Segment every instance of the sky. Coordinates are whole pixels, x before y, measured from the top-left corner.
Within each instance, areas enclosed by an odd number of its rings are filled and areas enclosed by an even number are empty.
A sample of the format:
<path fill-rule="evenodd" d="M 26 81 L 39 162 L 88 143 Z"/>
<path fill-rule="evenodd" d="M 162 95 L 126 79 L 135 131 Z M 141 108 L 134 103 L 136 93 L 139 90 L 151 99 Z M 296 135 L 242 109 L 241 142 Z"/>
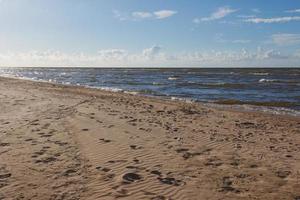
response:
<path fill-rule="evenodd" d="M 0 0 L 0 66 L 5 67 L 163 67 L 300 67 L 300 0 L 158 0 Z"/>

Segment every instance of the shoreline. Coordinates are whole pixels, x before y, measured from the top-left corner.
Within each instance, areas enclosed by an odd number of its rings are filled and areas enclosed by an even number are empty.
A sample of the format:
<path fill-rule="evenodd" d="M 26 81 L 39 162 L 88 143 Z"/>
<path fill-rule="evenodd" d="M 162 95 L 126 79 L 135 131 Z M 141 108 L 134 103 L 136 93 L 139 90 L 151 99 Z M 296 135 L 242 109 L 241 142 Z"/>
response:
<path fill-rule="evenodd" d="M 139 91 L 127 91 L 120 88 L 101 87 L 97 87 L 81 85 L 72 85 L 72 84 L 52 82 L 44 80 L 35 80 L 30 78 L 22 77 L 18 77 L 0 76 L 0 78 L 16 79 L 18 80 L 31 81 L 41 83 L 45 83 L 52 84 L 64 87 L 76 87 L 88 89 L 94 89 L 99 91 L 115 93 L 131 95 L 135 96 L 148 98 L 159 99 L 165 101 L 182 102 L 188 104 L 193 104 L 203 106 L 207 106 L 215 109 L 228 110 L 233 110 L 239 112 L 257 112 L 266 114 L 286 116 L 296 117 L 296 118 L 300 117 L 300 111 L 286 107 L 274 106 L 269 106 L 249 104 L 243 102 L 243 104 L 220 103 L 216 102 L 211 102 L 199 101 L 195 99 L 186 98 L 171 96 L 158 96 L 140 93 Z M 232 100 L 227 100 L 230 101 Z"/>
<path fill-rule="evenodd" d="M 191 200 L 206 199 L 267 199 L 296 199 L 300 197 L 299 189 L 300 149 L 300 118 L 298 117 L 206 107 L 202 104 L 194 104 L 143 96 L 111 92 L 77 86 L 62 85 L 9 78 L 0 78 L 0 163 L 0 199 L 92 199 L 187 199 Z"/>

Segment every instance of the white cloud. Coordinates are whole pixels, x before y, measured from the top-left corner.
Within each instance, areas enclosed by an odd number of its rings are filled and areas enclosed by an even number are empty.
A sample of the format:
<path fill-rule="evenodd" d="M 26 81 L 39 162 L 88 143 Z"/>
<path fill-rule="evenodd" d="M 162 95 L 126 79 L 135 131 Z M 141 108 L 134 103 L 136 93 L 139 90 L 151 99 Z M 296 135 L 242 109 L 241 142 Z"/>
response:
<path fill-rule="evenodd" d="M 143 50 L 142 54 L 145 58 L 149 59 L 153 59 L 157 57 L 155 56 L 158 56 L 160 53 L 162 49 L 162 47 L 158 45 L 155 45 L 151 47 Z"/>
<path fill-rule="evenodd" d="M 162 10 L 154 12 L 154 16 L 155 15 L 157 19 L 162 19 L 170 17 L 176 14 L 177 12 L 178 11 L 168 10 Z"/>
<path fill-rule="evenodd" d="M 126 57 L 127 55 L 127 51 L 126 51 L 122 49 L 109 49 L 107 50 L 99 50 L 97 53 L 97 57 L 98 55 L 101 59 L 108 60 L 112 59 L 119 60 L 120 60 Z"/>
<path fill-rule="evenodd" d="M 286 45 L 293 45 L 300 44 L 300 34 L 293 34 L 283 33 L 281 34 L 273 34 L 271 37 L 273 43 L 277 45 L 285 46 Z"/>
<path fill-rule="evenodd" d="M 193 21 L 193 23 L 197 24 L 201 23 L 201 19 L 197 18 L 194 18 Z"/>
<path fill-rule="evenodd" d="M 201 18 L 201 21 L 211 21 L 221 19 L 237 11 L 236 9 L 231 9 L 230 7 L 226 6 L 225 7 L 221 7 L 219 8 L 208 17 L 205 17 Z"/>
<path fill-rule="evenodd" d="M 250 18 L 254 18 L 257 16 L 255 15 L 239 15 L 236 17 L 241 18 L 247 19 Z"/>
<path fill-rule="evenodd" d="M 152 13 L 146 12 L 133 12 L 132 15 L 134 18 L 141 18 L 142 19 L 149 18 L 153 17 Z"/>
<path fill-rule="evenodd" d="M 282 17 L 266 18 L 251 18 L 244 20 L 245 22 L 256 23 L 256 24 L 259 23 L 285 23 L 293 21 L 300 21 L 300 16 L 289 16 L 287 17 Z"/>
<path fill-rule="evenodd" d="M 136 21 L 148 19 L 155 19 L 159 20 L 163 19 L 168 18 L 178 13 L 176 12 L 178 11 L 170 10 L 159 10 L 154 12 L 142 11 L 135 11 L 129 14 L 127 13 L 121 12 L 117 10 L 113 10 L 113 13 L 114 17 L 121 21 L 125 21 L 129 20 L 132 21 Z"/>
<path fill-rule="evenodd" d="M 292 10 L 288 10 L 285 12 L 290 13 L 300 13 L 300 9 L 296 9 Z"/>
<path fill-rule="evenodd" d="M 194 60 L 215 62 L 218 63 L 226 62 L 241 61 L 250 60 L 255 61 L 253 60 L 258 60 L 271 59 L 269 58 L 276 59 L 281 59 L 285 57 L 278 51 L 272 50 L 273 49 L 267 50 L 265 50 L 260 47 L 259 46 L 255 52 L 250 52 L 244 49 L 240 51 L 216 51 L 206 52 L 204 53 L 198 52 L 191 54 L 189 54 L 189 59 Z"/>
<path fill-rule="evenodd" d="M 117 10 L 113 10 L 113 14 L 115 18 L 121 21 L 124 21 L 129 19 L 129 17 L 127 16 L 128 15 Z"/>
<path fill-rule="evenodd" d="M 256 54 L 254 54 L 256 59 L 262 60 L 265 59 L 282 59 L 287 58 L 286 56 L 282 55 L 283 54 L 279 51 L 273 50 L 274 49 L 264 50 L 263 48 L 259 47 L 258 46 Z"/>

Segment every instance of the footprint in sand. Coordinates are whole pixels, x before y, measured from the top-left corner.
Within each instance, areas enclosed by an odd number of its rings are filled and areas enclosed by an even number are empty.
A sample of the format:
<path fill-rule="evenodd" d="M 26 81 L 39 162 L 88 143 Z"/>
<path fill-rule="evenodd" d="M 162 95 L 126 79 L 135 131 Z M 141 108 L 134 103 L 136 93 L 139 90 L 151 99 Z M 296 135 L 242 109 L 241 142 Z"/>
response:
<path fill-rule="evenodd" d="M 222 184 L 220 192 L 233 192 L 237 193 L 241 192 L 237 189 L 233 187 L 232 188 L 232 183 L 233 183 L 231 179 L 229 178 L 231 177 L 223 177 Z"/>
<path fill-rule="evenodd" d="M 163 196 L 159 195 L 160 196 L 156 196 L 152 198 L 150 199 L 152 200 L 166 200 L 167 198 Z"/>
<path fill-rule="evenodd" d="M 135 159 L 134 157 L 133 162 L 138 163 L 140 163 L 140 159 L 139 161 L 136 157 Z"/>
<path fill-rule="evenodd" d="M 111 169 L 109 168 L 104 167 L 103 169 L 102 167 L 102 171 L 107 172 L 111 171 Z"/>
<path fill-rule="evenodd" d="M 105 181 L 109 181 L 113 179 L 116 175 L 112 173 L 108 173 L 110 174 L 103 174 L 102 179 Z M 111 171 L 111 169 L 104 167 L 99 166 L 97 167 L 96 168 L 96 169 L 106 173 L 110 171 Z"/>
<path fill-rule="evenodd" d="M 11 144 L 7 143 L 0 143 L 1 148 L 2 147 L 9 146 Z"/>
<path fill-rule="evenodd" d="M 111 173 L 109 174 L 102 175 L 104 176 L 102 177 L 104 181 L 108 181 L 112 180 L 115 176 L 116 175 Z"/>
<path fill-rule="evenodd" d="M 176 152 L 179 153 L 183 153 L 182 156 L 185 160 L 193 157 L 196 156 L 200 155 L 204 153 L 204 151 L 202 152 L 190 152 L 189 149 L 183 148 L 179 148 L 181 149 L 177 149 Z M 207 151 L 209 151 L 208 149 Z"/>
<path fill-rule="evenodd" d="M 8 179 L 13 175 L 7 171 L 5 167 L 6 166 L 0 166 L 0 189 L 3 187 L 7 186 L 8 182 Z M 0 198 L 1 200 L 1 195 Z"/>
<path fill-rule="evenodd" d="M 48 157 L 46 158 L 40 159 L 35 161 L 35 163 L 46 163 L 44 164 L 50 163 L 58 160 L 56 159 L 58 158 L 52 157 Z"/>
<path fill-rule="evenodd" d="M 8 182 L 8 178 L 12 177 L 11 176 L 11 173 L 2 173 L 4 174 L 0 174 L 0 189 L 3 187 L 7 186 Z M 0 198 L 1 200 L 1 195 Z"/>
<path fill-rule="evenodd" d="M 162 173 L 160 171 L 156 170 L 153 170 L 149 173 L 156 175 L 161 176 Z"/>
<path fill-rule="evenodd" d="M 0 180 L 6 179 L 10 177 L 11 177 L 11 173 L 6 173 L 4 174 L 0 174 Z"/>
<path fill-rule="evenodd" d="M 54 134 L 49 134 L 41 133 L 37 133 L 41 136 L 39 137 L 45 138 L 54 136 L 52 135 Z"/>
<path fill-rule="evenodd" d="M 122 176 L 123 182 L 123 183 L 128 184 L 135 182 L 142 179 L 142 176 L 136 173 L 127 173 Z"/>
<path fill-rule="evenodd" d="M 75 169 L 69 169 L 65 170 L 62 174 L 64 176 L 71 176 L 73 174 L 77 173 L 77 170 Z"/>
<path fill-rule="evenodd" d="M 97 166 L 96 169 L 99 170 L 104 171 L 102 172 L 107 172 L 111 171 L 111 169 L 106 167 Z"/>
<path fill-rule="evenodd" d="M 35 152 L 34 153 L 32 156 L 32 158 L 35 158 L 44 154 L 46 151 L 47 150 L 43 149 L 42 150 Z"/>
<path fill-rule="evenodd" d="M 120 189 L 119 191 L 118 189 L 114 195 L 115 198 L 119 198 L 129 196 L 128 192 L 129 194 L 128 190 L 124 189 Z"/>
<path fill-rule="evenodd" d="M 128 161 L 126 160 L 109 160 L 111 161 L 107 161 L 107 163 L 123 163 Z"/>
<path fill-rule="evenodd" d="M 208 158 L 206 163 L 203 164 L 206 166 L 218 167 L 224 164 L 223 163 L 220 159 L 219 159 L 215 157 L 211 158 Z"/>
<path fill-rule="evenodd" d="M 280 170 L 276 172 L 276 174 L 278 177 L 283 179 L 287 177 L 291 174 L 291 172 L 286 170 Z"/>
<path fill-rule="evenodd" d="M 111 142 L 111 140 L 102 138 L 99 139 L 99 140 L 105 143 L 107 143 Z"/>
<path fill-rule="evenodd" d="M 130 148 L 134 150 L 141 149 L 143 148 L 140 146 L 134 145 L 130 145 Z"/>
<path fill-rule="evenodd" d="M 183 184 L 184 183 L 180 180 L 178 180 L 174 178 L 168 177 L 163 178 L 161 177 L 156 178 L 161 182 L 161 183 L 175 186 L 179 186 Z"/>
<path fill-rule="evenodd" d="M 34 123 L 31 123 L 31 125 L 36 126 L 40 125 L 40 124 L 36 122 L 32 122 Z"/>
<path fill-rule="evenodd" d="M 67 142 L 55 141 L 53 141 L 53 143 L 59 145 L 60 146 L 64 146 L 68 144 Z"/>
<path fill-rule="evenodd" d="M 126 166 L 127 169 L 141 169 L 139 167 L 135 166 Z"/>

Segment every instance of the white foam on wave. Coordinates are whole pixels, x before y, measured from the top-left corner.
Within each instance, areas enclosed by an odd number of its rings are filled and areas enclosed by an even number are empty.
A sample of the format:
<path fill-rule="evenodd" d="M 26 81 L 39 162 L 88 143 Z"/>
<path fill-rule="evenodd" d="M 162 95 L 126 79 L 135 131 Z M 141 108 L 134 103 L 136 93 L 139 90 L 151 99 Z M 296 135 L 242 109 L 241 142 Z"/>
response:
<path fill-rule="evenodd" d="M 48 82 L 53 83 L 54 82 L 55 84 L 56 80 L 54 79 L 49 79 Z"/>
<path fill-rule="evenodd" d="M 136 91 L 124 91 L 124 93 L 134 95 L 138 95 L 140 93 Z"/>
<path fill-rule="evenodd" d="M 126 94 L 136 95 L 141 94 L 137 91 L 127 91 L 120 88 L 110 87 L 102 87 L 98 86 L 100 87 L 94 86 L 84 86 L 84 87 L 96 89 L 103 90 L 103 91 L 116 92 L 114 93 L 122 92 Z"/>
<path fill-rule="evenodd" d="M 177 77 L 168 77 L 168 80 L 177 80 L 179 78 Z"/>
<path fill-rule="evenodd" d="M 38 75 L 42 74 L 42 72 L 34 71 L 33 74 Z"/>
<path fill-rule="evenodd" d="M 269 79 L 260 79 L 258 82 L 262 83 L 267 82 L 275 82 L 277 80 Z"/>
<path fill-rule="evenodd" d="M 269 73 L 257 72 L 253 73 L 251 73 L 252 75 L 261 76 L 265 76 L 269 75 Z"/>
<path fill-rule="evenodd" d="M 171 100 L 174 101 L 182 101 L 188 103 L 193 103 L 196 101 L 194 99 L 188 98 L 175 97 L 171 97 Z"/>
<path fill-rule="evenodd" d="M 123 92 L 123 89 L 111 87 L 97 87 L 91 86 L 87 86 L 85 87 L 91 88 L 98 89 L 106 91 L 115 92 Z"/>
<path fill-rule="evenodd" d="M 71 85 L 71 83 L 69 82 L 62 82 L 62 84 L 67 85 Z"/>

